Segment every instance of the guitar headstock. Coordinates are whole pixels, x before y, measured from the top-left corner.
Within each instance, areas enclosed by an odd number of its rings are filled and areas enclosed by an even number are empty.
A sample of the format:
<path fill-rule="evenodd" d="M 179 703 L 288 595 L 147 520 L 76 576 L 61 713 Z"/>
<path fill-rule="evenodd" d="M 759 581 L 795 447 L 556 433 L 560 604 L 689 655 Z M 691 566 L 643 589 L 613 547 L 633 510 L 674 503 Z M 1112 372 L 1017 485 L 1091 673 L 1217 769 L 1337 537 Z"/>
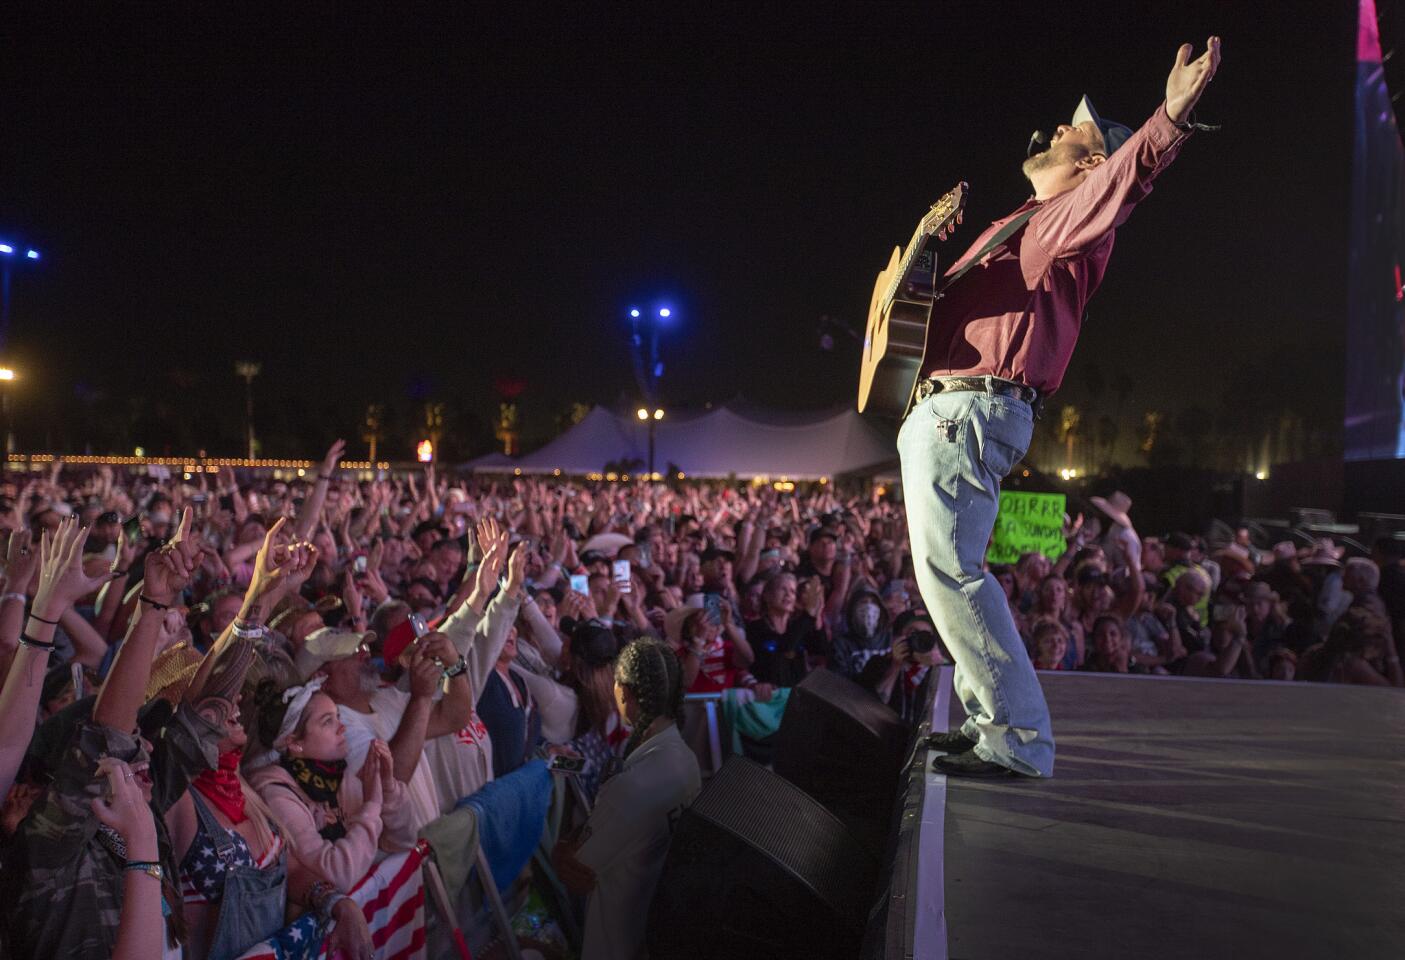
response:
<path fill-rule="evenodd" d="M 961 222 L 969 188 L 968 183 L 963 181 L 940 198 L 922 219 L 919 229 L 925 235 L 938 234 L 943 240 L 954 231 L 956 225 Z"/>

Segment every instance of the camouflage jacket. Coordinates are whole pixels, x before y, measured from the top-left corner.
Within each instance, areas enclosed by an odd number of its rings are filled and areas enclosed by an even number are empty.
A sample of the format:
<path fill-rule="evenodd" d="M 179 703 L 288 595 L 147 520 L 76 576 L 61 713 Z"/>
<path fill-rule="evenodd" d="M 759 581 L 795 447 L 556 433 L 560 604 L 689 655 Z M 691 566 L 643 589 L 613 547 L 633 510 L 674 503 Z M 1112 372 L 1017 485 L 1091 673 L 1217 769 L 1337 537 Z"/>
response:
<path fill-rule="evenodd" d="M 120 859 L 101 841 L 90 801 L 102 794 L 103 784 L 97 777 L 97 762 L 106 755 L 132 761 L 141 748 L 136 735 L 88 722 L 83 722 L 54 774 L 53 782 L 20 827 L 8 851 L 0 893 L 0 909 L 8 954 L 14 957 L 104 959 L 112 954 L 121 917 L 123 881 Z M 178 870 L 163 815 L 187 789 L 191 776 L 212 764 L 219 736 L 188 708 L 180 708 L 153 743 L 150 771 L 153 781 L 153 809 L 163 870 L 178 890 Z"/>

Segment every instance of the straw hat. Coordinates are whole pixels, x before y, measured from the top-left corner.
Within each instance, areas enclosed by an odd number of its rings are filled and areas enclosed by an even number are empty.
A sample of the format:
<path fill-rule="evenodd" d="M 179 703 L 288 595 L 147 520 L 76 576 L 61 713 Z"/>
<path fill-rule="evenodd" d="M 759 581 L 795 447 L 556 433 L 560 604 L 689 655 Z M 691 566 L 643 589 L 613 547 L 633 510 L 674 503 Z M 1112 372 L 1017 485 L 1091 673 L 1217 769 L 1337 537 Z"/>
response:
<path fill-rule="evenodd" d="M 681 634 L 683 626 L 689 617 L 696 613 L 702 612 L 705 608 L 700 605 L 684 605 L 669 611 L 665 618 L 665 636 L 670 643 L 676 646 L 683 645 Z"/>
<path fill-rule="evenodd" d="M 179 703 L 198 670 L 203 656 L 186 641 L 181 641 L 159 654 L 153 662 L 150 676 L 145 692 L 145 700 L 149 702 L 158 699 L 164 699 L 174 704 Z"/>
<path fill-rule="evenodd" d="M 1128 515 L 1132 502 L 1131 498 L 1119 489 L 1106 498 L 1099 496 L 1092 496 L 1088 499 L 1101 511 L 1115 522 L 1123 526 L 1131 527 L 1132 523 Z"/>
<path fill-rule="evenodd" d="M 1242 545 L 1231 543 L 1215 553 L 1212 558 L 1219 563 L 1223 572 L 1233 576 L 1235 571 L 1247 577 L 1253 575 L 1255 571 L 1255 566 L 1249 553 Z"/>

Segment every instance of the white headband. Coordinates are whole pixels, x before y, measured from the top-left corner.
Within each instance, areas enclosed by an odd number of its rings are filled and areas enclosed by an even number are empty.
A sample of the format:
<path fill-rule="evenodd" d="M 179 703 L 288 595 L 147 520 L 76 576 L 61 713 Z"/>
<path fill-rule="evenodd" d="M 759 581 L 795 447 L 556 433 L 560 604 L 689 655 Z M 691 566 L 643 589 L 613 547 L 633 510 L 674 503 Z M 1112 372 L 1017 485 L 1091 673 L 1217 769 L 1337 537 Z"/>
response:
<path fill-rule="evenodd" d="M 291 687 L 283 692 L 283 701 L 288 705 L 279 731 L 272 744 L 274 750 L 282 752 L 300 723 L 304 712 L 313 697 L 322 687 L 326 679 L 325 675 L 317 675 L 304 685 Z"/>

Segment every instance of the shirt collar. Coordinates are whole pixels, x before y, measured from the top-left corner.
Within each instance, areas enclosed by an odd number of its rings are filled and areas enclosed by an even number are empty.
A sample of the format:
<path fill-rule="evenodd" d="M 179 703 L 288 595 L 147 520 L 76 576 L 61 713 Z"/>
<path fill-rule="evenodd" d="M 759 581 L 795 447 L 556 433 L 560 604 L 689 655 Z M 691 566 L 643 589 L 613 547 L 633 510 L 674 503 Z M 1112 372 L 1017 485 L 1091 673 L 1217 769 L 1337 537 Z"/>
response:
<path fill-rule="evenodd" d="M 661 746 L 664 741 L 668 739 L 682 741 L 676 722 L 646 741 L 625 759 L 624 766 L 628 768 L 641 761 L 642 757 Z"/>

